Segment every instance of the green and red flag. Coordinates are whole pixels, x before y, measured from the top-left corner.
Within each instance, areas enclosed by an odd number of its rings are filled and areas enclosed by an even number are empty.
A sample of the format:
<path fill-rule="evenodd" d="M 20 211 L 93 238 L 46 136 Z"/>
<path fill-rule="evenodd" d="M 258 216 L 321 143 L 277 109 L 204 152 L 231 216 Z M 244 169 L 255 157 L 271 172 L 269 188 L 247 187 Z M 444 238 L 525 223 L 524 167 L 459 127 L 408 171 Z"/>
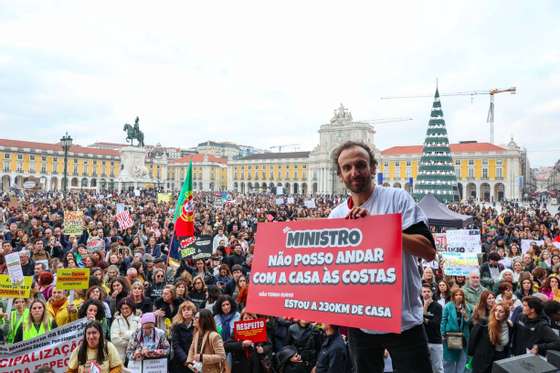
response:
<path fill-rule="evenodd" d="M 192 187 L 192 161 L 190 161 L 186 177 L 180 193 L 179 194 L 173 219 L 174 225 L 174 234 L 180 244 L 181 248 L 184 248 L 193 244 L 194 242 L 194 205 Z M 173 259 L 180 259 L 181 256 L 178 251 L 177 248 L 173 247 L 170 254 Z"/>

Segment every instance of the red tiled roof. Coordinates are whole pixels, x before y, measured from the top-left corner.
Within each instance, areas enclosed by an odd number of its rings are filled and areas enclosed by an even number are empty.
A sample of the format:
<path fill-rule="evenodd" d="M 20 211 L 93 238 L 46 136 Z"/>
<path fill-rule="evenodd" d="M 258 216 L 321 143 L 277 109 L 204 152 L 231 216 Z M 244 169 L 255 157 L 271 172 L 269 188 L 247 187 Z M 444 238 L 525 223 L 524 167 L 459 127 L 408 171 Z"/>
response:
<path fill-rule="evenodd" d="M 19 140 L 4 139 L 0 139 L 0 146 L 20 148 L 30 148 L 30 149 L 46 151 L 48 150 L 53 151 L 62 151 L 61 145 L 57 143 L 54 144 L 48 143 L 35 142 Z M 118 157 L 120 152 L 110 149 L 101 149 L 89 147 L 85 147 L 78 145 L 72 145 L 68 152 L 89 154 L 96 155 L 104 155 Z"/>
<path fill-rule="evenodd" d="M 201 154 L 190 154 L 192 155 L 187 155 L 182 157 L 178 159 L 172 160 L 169 162 L 172 164 L 181 164 L 183 163 L 188 164 L 191 159 L 193 163 L 200 163 L 204 161 L 204 157 L 207 156 L 209 162 L 213 162 L 217 163 L 226 164 L 228 160 L 213 155 L 207 154 L 209 155 Z"/>
<path fill-rule="evenodd" d="M 508 149 L 489 143 L 482 143 L 468 143 L 450 144 L 450 149 L 452 153 L 463 153 L 486 152 L 504 152 Z M 382 151 L 382 155 L 391 156 L 391 155 L 412 154 L 421 154 L 423 149 L 423 145 L 413 145 L 411 146 L 397 146 L 391 147 Z"/>

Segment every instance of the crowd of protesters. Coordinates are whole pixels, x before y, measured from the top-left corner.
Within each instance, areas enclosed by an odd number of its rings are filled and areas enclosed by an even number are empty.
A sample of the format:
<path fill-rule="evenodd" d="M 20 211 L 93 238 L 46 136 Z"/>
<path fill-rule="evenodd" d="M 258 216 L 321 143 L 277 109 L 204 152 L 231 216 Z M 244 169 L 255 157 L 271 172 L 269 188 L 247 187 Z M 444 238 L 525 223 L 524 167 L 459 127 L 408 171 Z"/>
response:
<path fill-rule="evenodd" d="M 229 372 L 238 373 L 299 372 L 303 373 L 350 372 L 352 365 L 344 328 L 312 322 L 251 314 L 245 309 L 247 298 L 257 223 L 326 217 L 346 197 L 338 196 L 321 196 L 314 198 L 315 208 L 304 207 L 304 197 L 294 196 L 294 203 L 277 204 L 275 196 L 268 194 L 241 195 L 230 193 L 227 202 L 214 193 L 194 193 L 195 234 L 213 236 L 211 257 L 182 259 L 177 267 L 169 264 L 169 249 L 173 227 L 174 202 L 158 202 L 154 191 L 143 191 L 139 196 L 129 193 L 70 193 L 65 199 L 58 193 L 27 193 L 17 196 L 5 195 L 0 202 L 0 273 L 7 273 L 5 255 L 18 251 L 24 275 L 33 277 L 32 295 L 29 299 L 15 298 L 8 314 L 6 303 L 0 304 L 0 338 L 5 344 L 25 341 L 81 318 L 89 319 L 82 342 L 68 360 L 69 372 L 86 372 L 94 365 L 102 372 L 119 372 L 132 360 L 167 358 L 170 372 Z M 451 209 L 474 217 L 472 228 L 480 229 L 482 244 L 481 267 L 464 278 L 444 275 L 441 260 L 417 263 L 423 283 L 424 326 L 428 339 L 433 372 L 491 372 L 492 361 L 528 352 L 543 355 L 550 349 L 560 350 L 560 251 L 553 242 L 559 232 L 559 214 L 536 205 L 523 206 L 512 201 L 494 205 L 474 203 L 452 204 Z M 236 321 L 253 319 L 266 316 L 268 342 L 258 343 L 234 340 L 233 327 Z M 56 287 L 56 270 L 60 268 L 90 268 L 89 288 L 69 293 Z M 84 232 L 78 237 L 64 235 L 64 211 L 84 211 Z M 117 204 L 124 204 L 135 222 L 131 228 L 121 230 L 115 217 Z M 541 245 L 533 244 L 523 252 L 520 241 L 525 239 L 545 242 Z M 390 356 L 386 353 L 386 371 L 391 371 Z M 93 239 L 98 245 L 88 245 Z"/>

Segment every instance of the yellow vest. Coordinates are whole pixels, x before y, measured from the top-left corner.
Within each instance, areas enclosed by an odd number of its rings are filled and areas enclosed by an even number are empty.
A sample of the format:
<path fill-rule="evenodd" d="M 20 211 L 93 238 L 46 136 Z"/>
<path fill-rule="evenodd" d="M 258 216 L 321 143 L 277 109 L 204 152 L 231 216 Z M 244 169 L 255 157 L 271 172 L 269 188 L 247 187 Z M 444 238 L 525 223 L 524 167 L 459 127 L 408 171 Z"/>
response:
<path fill-rule="evenodd" d="M 12 310 L 11 312 L 10 323 L 10 327 L 7 338 L 7 342 L 10 343 L 14 343 L 15 335 L 18 328 L 19 328 L 23 321 L 29 317 L 29 308 L 25 308 L 23 314 L 17 321 L 17 310 Z"/>
<path fill-rule="evenodd" d="M 23 325 L 23 339 L 24 341 L 29 340 L 36 337 L 44 334 L 51 329 L 51 328 L 50 324 L 46 330 L 43 323 L 40 324 L 40 328 L 37 330 L 35 326 L 31 323 L 25 322 Z"/>

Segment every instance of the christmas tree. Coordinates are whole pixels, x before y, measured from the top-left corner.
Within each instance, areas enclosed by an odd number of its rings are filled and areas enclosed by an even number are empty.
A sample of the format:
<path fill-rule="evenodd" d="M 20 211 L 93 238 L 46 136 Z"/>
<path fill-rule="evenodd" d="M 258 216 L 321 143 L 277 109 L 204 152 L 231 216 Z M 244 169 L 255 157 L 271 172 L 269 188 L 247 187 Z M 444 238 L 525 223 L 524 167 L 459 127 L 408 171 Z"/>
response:
<path fill-rule="evenodd" d="M 419 200 L 424 196 L 428 194 L 433 194 L 441 203 L 449 203 L 455 201 L 457 194 L 457 181 L 450 150 L 446 127 L 440 100 L 438 89 L 436 89 L 425 141 L 423 147 L 423 151 L 414 189 L 414 198 Z"/>

